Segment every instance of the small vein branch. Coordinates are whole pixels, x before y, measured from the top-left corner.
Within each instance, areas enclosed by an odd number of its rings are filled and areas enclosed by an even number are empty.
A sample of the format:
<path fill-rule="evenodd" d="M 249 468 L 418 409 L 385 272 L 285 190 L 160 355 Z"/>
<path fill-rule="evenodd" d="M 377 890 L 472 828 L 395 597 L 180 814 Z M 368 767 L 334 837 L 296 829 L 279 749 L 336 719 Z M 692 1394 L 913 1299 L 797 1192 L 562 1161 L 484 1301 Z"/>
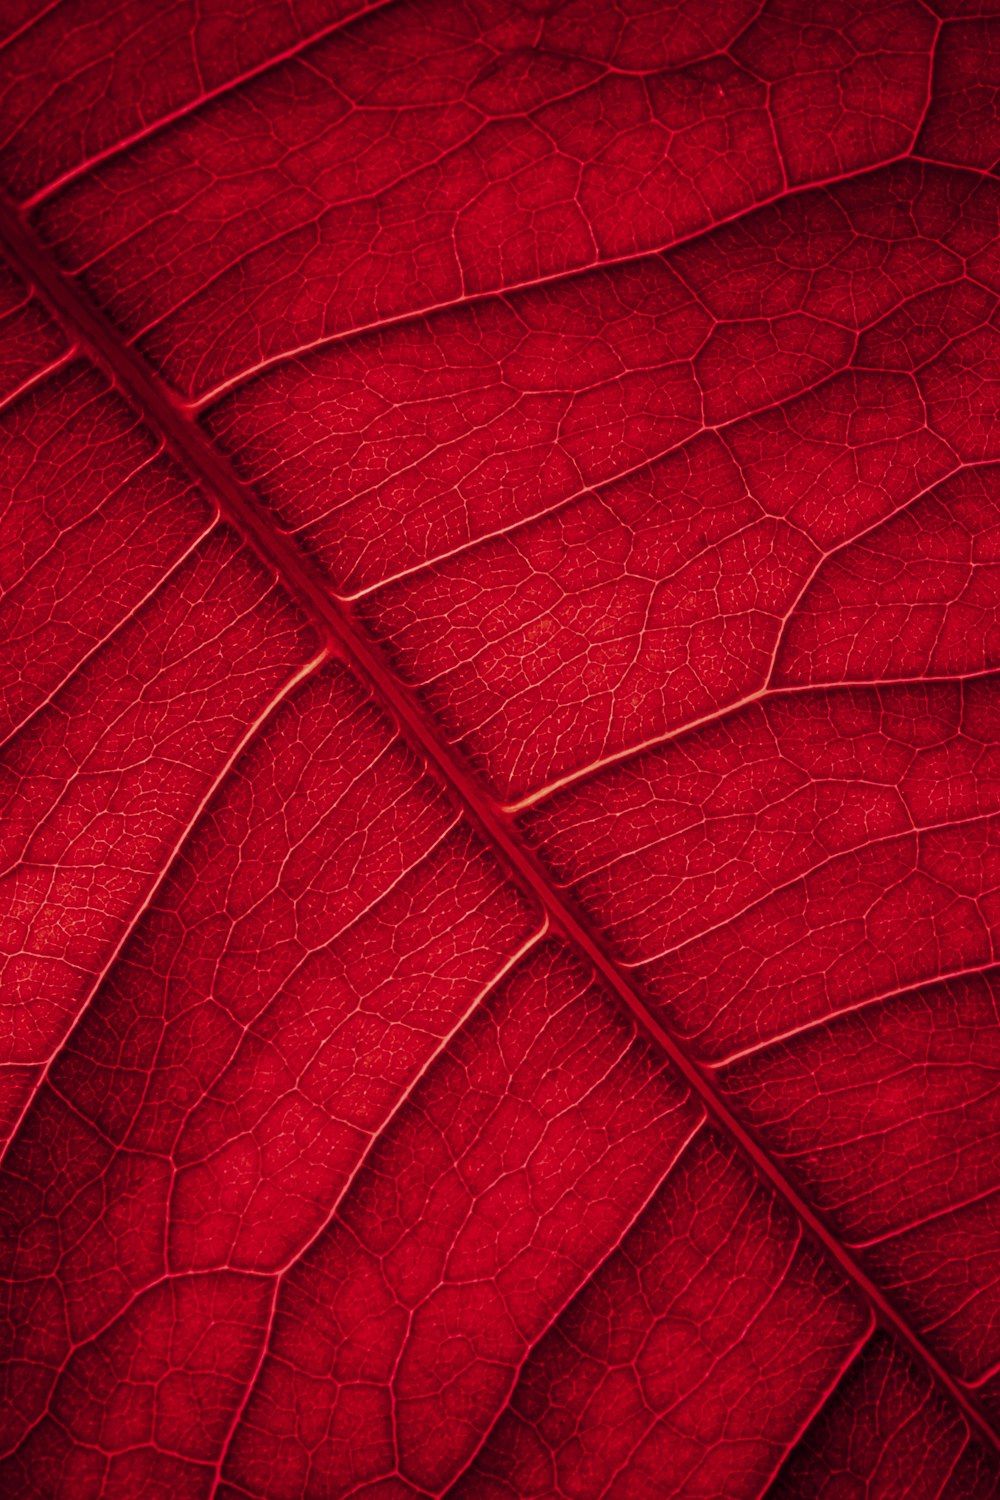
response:
<path fill-rule="evenodd" d="M 416 695 L 400 681 L 362 633 L 347 604 L 333 596 L 309 560 L 262 514 L 252 491 L 212 448 L 190 412 L 66 277 L 9 203 L 0 201 L 0 236 L 20 273 L 46 296 L 65 325 L 89 345 L 96 359 L 160 432 L 188 472 L 214 495 L 222 515 L 319 626 L 326 648 L 353 667 L 395 719 L 401 733 L 451 790 L 471 822 L 504 857 L 521 887 L 532 896 L 552 927 L 583 955 L 622 1005 L 671 1060 L 719 1127 L 734 1141 L 745 1158 L 789 1206 L 808 1233 L 868 1303 L 879 1323 L 894 1333 L 948 1393 L 970 1424 L 998 1454 L 1000 1439 L 971 1392 L 955 1379 L 768 1155 L 759 1138 L 738 1119 L 718 1091 L 712 1076 L 659 1021 L 598 937 L 594 935 L 568 899 L 555 890 L 541 864 L 519 838 L 509 815 L 488 797 L 453 750 L 441 744 Z"/>

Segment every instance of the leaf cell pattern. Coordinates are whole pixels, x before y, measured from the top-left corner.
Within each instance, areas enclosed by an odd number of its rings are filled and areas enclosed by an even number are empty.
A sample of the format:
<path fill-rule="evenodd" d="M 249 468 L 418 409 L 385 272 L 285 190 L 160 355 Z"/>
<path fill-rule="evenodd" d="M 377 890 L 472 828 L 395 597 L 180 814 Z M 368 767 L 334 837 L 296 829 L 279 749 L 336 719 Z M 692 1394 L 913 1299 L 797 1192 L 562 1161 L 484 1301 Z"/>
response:
<path fill-rule="evenodd" d="M 984 1500 L 1000 1494 L 1000 18 L 991 0 L 141 0 L 12 0 L 0 22 L 0 1329 L 0 1494 L 47 1500 Z"/>

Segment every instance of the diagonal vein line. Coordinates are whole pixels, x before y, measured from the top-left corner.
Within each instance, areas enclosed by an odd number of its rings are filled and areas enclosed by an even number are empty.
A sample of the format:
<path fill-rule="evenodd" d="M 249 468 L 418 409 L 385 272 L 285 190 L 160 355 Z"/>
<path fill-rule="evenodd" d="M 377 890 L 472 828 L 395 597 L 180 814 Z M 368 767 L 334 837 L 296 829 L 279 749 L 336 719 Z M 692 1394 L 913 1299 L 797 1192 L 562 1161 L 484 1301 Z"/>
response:
<path fill-rule="evenodd" d="M 538 858 L 519 840 L 509 817 L 487 796 L 461 760 L 439 740 L 415 693 L 401 683 L 360 629 L 348 608 L 330 594 L 310 561 L 262 515 L 252 489 L 238 479 L 227 461 L 214 451 L 187 407 L 165 386 L 135 350 L 124 346 L 111 324 L 81 294 L 46 253 L 9 202 L 0 202 L 0 235 L 16 268 L 48 298 L 59 317 L 88 343 L 99 362 L 161 432 L 191 475 L 215 493 L 223 515 L 319 625 L 327 649 L 358 673 L 395 720 L 402 735 L 437 772 L 461 804 L 472 824 L 502 853 L 518 884 L 538 901 L 552 928 L 581 953 L 630 1015 L 657 1042 L 713 1118 L 750 1163 L 786 1203 L 826 1255 L 869 1304 L 880 1324 L 892 1331 L 933 1376 L 993 1450 L 1000 1454 L 1000 1438 L 973 1394 L 953 1376 L 771 1158 L 758 1136 L 741 1122 L 718 1092 L 713 1078 L 653 1014 L 617 963 L 566 898 L 554 889 Z"/>
<path fill-rule="evenodd" d="M 850 1348 L 828 1382 L 777 1457 L 768 1475 L 763 1479 L 755 1500 L 768 1500 L 787 1462 L 797 1450 L 811 1428 L 827 1407 L 870 1344 L 874 1330 L 870 1325 Z"/>
<path fill-rule="evenodd" d="M 925 172 L 941 169 L 941 163 L 906 151 L 874 161 L 856 172 L 843 172 L 782 186 L 743 205 L 729 213 L 717 215 L 699 226 L 679 232 L 668 239 L 617 254 L 599 255 L 588 261 L 481 290 L 463 291 L 457 295 L 311 338 L 296 345 L 267 356 L 190 398 L 193 410 L 203 411 L 268 370 L 321 351 L 374 334 L 420 322 L 437 315 L 505 299 L 519 293 L 555 285 L 572 283 L 598 272 L 636 265 L 645 260 L 654 260 L 748 218 L 763 209 L 777 207 L 811 193 L 819 193 L 845 183 L 876 175 L 889 167 L 910 164 Z M 974 167 L 954 164 L 948 171 L 973 180 L 987 178 L 995 183 L 997 177 Z"/>
<path fill-rule="evenodd" d="M 290 674 L 265 704 L 226 757 L 222 765 L 203 792 L 165 857 L 159 874 L 151 881 L 130 915 L 103 966 L 95 976 L 71 1023 L 40 1070 L 16 1119 L 10 1129 L 6 1143 L 0 1145 L 0 1167 L 18 1135 L 21 1126 L 35 1099 L 45 1083 L 63 1047 L 82 1022 L 104 982 L 143 917 L 168 879 L 180 854 L 201 817 L 236 762 L 289 694 L 327 658 L 324 650 Z"/>
<path fill-rule="evenodd" d="M 505 1400 L 460 1469 L 437 1494 L 439 1500 L 446 1500 L 470 1472 L 509 1408 L 510 1400 L 517 1388 L 524 1371 L 536 1351 L 590 1284 L 621 1250 L 630 1233 L 636 1227 L 680 1164 L 688 1150 L 705 1125 L 705 1117 L 703 1113 L 671 1155 L 665 1168 L 593 1268 L 586 1280 L 569 1295 L 552 1314 L 538 1334 L 526 1343 L 523 1354 L 512 1369 Z"/>
<path fill-rule="evenodd" d="M 337 1193 L 323 1220 L 308 1238 L 275 1274 L 267 1324 L 254 1368 L 246 1383 L 243 1396 L 230 1422 L 215 1465 L 213 1484 L 208 1500 L 213 1500 L 223 1480 L 222 1474 L 229 1451 L 243 1415 L 253 1396 L 270 1349 L 271 1339 L 281 1291 L 290 1272 L 336 1221 L 354 1184 L 394 1122 L 405 1110 L 437 1060 L 466 1025 L 485 1000 L 545 936 L 547 928 L 544 920 L 503 962 L 474 996 L 466 1009 L 414 1074 L 387 1116 L 370 1134 L 368 1143 Z"/>
<path fill-rule="evenodd" d="M 357 9 L 293 43 L 284 50 L 241 72 L 214 88 L 205 90 L 194 99 L 162 115 L 65 171 L 24 201 L 22 208 L 26 211 L 33 209 L 53 196 L 65 187 L 103 164 L 158 134 L 171 124 L 195 114 L 206 105 L 237 90 L 261 76 L 292 60 L 336 33 L 392 4 L 394 0 L 360 0 Z M 4 45 L 8 47 L 15 38 L 9 38 Z M 43 19 L 46 12 L 31 23 Z"/>

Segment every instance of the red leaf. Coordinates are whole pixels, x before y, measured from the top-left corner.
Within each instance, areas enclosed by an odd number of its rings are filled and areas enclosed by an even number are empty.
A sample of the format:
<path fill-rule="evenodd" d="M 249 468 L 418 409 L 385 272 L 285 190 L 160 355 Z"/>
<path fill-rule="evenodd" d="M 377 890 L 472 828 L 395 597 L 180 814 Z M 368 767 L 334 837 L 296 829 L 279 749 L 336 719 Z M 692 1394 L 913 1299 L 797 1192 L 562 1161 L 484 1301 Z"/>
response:
<path fill-rule="evenodd" d="M 954 1500 L 1000 1495 L 1000 1090 L 1000 606 L 998 27 L 979 2 L 827 0 L 545 0 L 122 4 L 16 2 L 5 20 L 0 98 L 0 542 L 0 849 L 3 1360 L 0 1490 L 43 1500 L 453 1499 Z"/>

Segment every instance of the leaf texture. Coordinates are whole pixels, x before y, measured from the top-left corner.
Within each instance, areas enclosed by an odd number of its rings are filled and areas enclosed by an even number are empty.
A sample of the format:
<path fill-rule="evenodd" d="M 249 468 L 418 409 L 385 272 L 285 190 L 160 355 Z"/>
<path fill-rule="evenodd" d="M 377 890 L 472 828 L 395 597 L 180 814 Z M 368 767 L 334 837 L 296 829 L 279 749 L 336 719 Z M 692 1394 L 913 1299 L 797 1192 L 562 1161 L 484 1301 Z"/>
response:
<path fill-rule="evenodd" d="M 1000 181 L 1000 11 L 980 0 L 314 0 L 11 3 L 0 23 L 0 958 L 1 1494 L 57 1500 L 982 1500 L 1000 1495 Z"/>

